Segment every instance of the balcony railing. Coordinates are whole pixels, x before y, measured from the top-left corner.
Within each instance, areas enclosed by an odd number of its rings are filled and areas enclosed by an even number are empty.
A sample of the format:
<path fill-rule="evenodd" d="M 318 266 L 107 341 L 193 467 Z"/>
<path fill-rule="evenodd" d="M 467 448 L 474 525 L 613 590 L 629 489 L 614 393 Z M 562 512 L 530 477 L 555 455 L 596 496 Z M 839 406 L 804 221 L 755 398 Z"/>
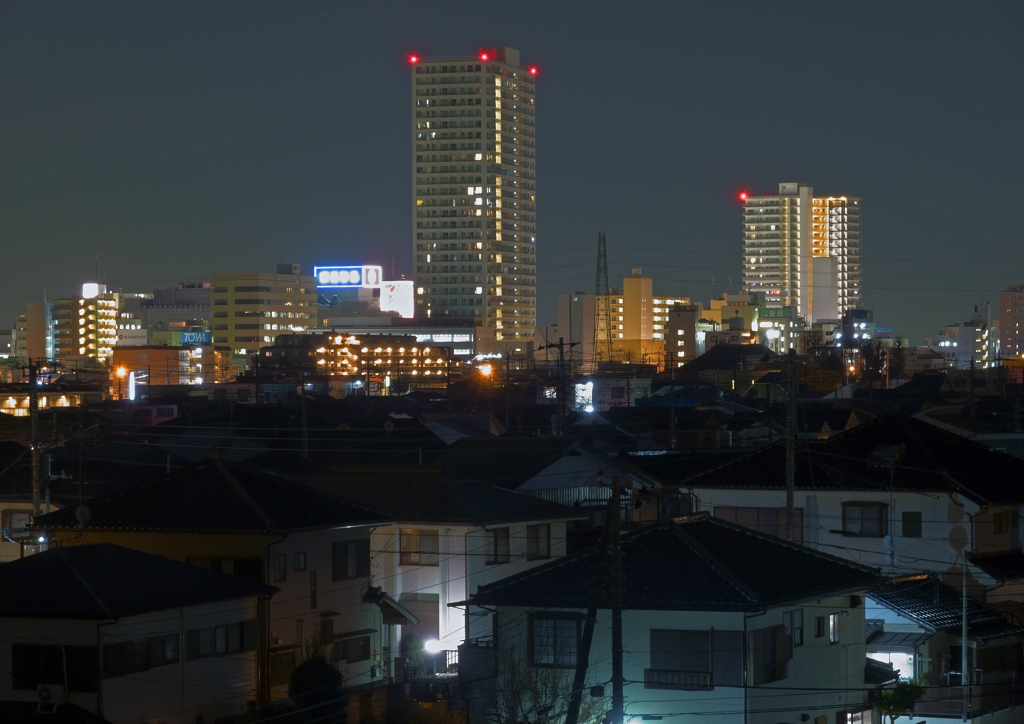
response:
<path fill-rule="evenodd" d="M 1024 679 L 1019 678 L 1015 680 L 976 684 L 969 687 L 955 686 L 937 686 L 929 687 L 925 695 L 916 705 L 914 711 L 915 715 L 936 715 L 957 716 L 966 712 L 972 718 L 1014 707 L 1024 705 Z"/>
<path fill-rule="evenodd" d="M 663 689 L 701 691 L 708 691 L 713 689 L 710 672 L 691 672 L 671 670 L 645 669 L 644 674 L 645 689 Z"/>

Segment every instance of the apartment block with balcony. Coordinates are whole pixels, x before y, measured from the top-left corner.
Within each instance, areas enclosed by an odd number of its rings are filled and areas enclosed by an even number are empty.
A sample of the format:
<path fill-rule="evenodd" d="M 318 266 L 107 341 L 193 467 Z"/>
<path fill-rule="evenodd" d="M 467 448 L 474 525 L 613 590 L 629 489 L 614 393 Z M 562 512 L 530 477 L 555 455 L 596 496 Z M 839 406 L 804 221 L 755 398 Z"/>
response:
<path fill-rule="evenodd" d="M 411 55 L 413 253 L 419 315 L 433 319 L 466 318 L 491 332 L 497 351 L 514 351 L 532 343 L 536 321 L 535 112 L 536 67 L 522 68 L 518 50 L 501 47 L 480 49 L 476 55 L 426 58 Z"/>

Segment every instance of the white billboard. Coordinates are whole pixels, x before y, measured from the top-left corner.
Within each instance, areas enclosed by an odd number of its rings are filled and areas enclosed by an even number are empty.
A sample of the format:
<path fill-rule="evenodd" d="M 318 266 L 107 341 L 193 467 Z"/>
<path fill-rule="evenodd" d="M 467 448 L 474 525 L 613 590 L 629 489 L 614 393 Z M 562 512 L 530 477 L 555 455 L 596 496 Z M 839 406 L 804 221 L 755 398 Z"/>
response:
<path fill-rule="evenodd" d="M 414 295 L 414 282 L 410 280 L 402 280 L 400 281 L 385 281 L 381 283 L 380 292 L 380 311 L 397 311 L 402 318 L 410 319 L 414 317 L 415 306 Z"/>
<path fill-rule="evenodd" d="M 143 346 L 148 344 L 148 329 L 117 329 L 116 346 Z"/>

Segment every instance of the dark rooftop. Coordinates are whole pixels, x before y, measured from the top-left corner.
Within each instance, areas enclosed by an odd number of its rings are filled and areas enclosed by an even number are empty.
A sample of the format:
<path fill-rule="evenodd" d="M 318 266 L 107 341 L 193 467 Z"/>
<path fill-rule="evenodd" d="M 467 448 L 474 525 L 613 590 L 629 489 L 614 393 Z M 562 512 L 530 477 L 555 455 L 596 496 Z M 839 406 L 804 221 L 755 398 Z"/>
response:
<path fill-rule="evenodd" d="M 240 577 L 221 573 L 107 543 L 56 548 L 17 560 L 0 567 L 0 617 L 25 618 L 114 619 L 156 611 L 225 600 L 271 595 L 277 588 Z"/>
<path fill-rule="evenodd" d="M 281 478 L 223 464 L 216 460 L 207 460 L 165 476 L 116 493 L 88 500 L 86 504 L 90 514 L 85 530 L 149 531 L 260 534 L 359 525 L 379 524 L 390 519 L 385 512 Z M 75 505 L 37 518 L 34 527 L 56 530 L 78 529 Z"/>
<path fill-rule="evenodd" d="M 1024 504 L 1024 461 L 898 412 L 882 416 L 834 436 L 826 441 L 801 441 L 797 449 L 796 488 L 808 490 L 889 490 L 889 467 L 867 464 L 874 450 L 882 446 L 903 445 L 902 458 L 896 463 L 893 484 L 896 491 L 959 492 L 979 504 Z M 657 474 L 667 482 L 695 488 L 785 489 L 785 443 L 781 442 L 723 462 L 721 466 L 695 471 L 681 464 L 674 475 L 662 467 Z"/>
<path fill-rule="evenodd" d="M 397 520 L 477 526 L 504 523 L 582 518 L 588 516 L 576 509 L 491 485 L 485 482 L 448 480 L 439 473 L 369 471 L 362 474 L 346 474 L 310 479 L 309 483 L 321 489 L 359 501 L 369 506 L 390 511 Z"/>
<path fill-rule="evenodd" d="M 875 569 L 849 562 L 740 527 L 700 513 L 665 524 L 652 525 L 621 535 L 623 570 L 623 605 L 625 609 L 750 611 L 794 600 L 861 590 L 882 581 Z M 561 559 L 481 588 L 470 600 L 476 604 L 583 608 L 589 604 L 598 564 L 597 547 L 575 555 Z M 607 609 L 611 603 L 606 587 L 598 605 Z"/>
<path fill-rule="evenodd" d="M 960 591 L 942 582 L 937 576 L 929 573 L 900 578 L 868 593 L 871 599 L 900 615 L 914 621 L 923 628 L 929 631 L 959 632 L 961 627 L 963 598 Z M 1005 614 L 972 598 L 968 598 L 968 631 L 970 638 L 986 640 L 1002 636 L 1024 634 L 1024 628 L 1010 624 Z"/>

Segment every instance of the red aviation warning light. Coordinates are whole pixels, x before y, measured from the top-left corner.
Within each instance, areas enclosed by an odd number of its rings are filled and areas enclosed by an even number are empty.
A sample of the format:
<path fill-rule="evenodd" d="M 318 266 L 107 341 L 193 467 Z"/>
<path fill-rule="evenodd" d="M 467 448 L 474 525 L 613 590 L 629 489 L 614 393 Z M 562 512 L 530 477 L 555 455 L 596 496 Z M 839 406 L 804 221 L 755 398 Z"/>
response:
<path fill-rule="evenodd" d="M 412 54 L 408 56 L 408 61 L 410 64 L 414 64 L 418 63 L 419 59 L 418 55 Z"/>
<path fill-rule="evenodd" d="M 749 197 L 749 193 L 745 190 L 739 192 L 738 197 L 740 201 L 745 202 Z"/>
<path fill-rule="evenodd" d="M 531 66 L 529 69 L 529 73 L 532 75 L 537 75 L 539 69 L 535 66 Z"/>
<path fill-rule="evenodd" d="M 480 52 L 479 57 L 480 60 L 485 61 L 485 62 L 489 60 L 489 54 L 486 52 Z"/>

